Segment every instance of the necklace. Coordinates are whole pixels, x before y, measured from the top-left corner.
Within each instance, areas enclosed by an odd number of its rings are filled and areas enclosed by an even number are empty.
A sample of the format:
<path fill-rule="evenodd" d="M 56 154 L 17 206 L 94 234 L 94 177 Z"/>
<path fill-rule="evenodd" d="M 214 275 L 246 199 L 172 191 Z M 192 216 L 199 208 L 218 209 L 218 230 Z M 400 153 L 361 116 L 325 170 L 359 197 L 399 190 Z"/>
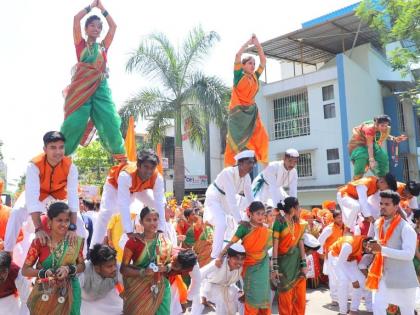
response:
<path fill-rule="evenodd" d="M 295 222 L 294 224 L 293 219 L 291 220 L 286 219 L 287 224 L 289 229 L 292 236 L 292 240 L 295 240 L 296 236 L 295 238 Z"/>

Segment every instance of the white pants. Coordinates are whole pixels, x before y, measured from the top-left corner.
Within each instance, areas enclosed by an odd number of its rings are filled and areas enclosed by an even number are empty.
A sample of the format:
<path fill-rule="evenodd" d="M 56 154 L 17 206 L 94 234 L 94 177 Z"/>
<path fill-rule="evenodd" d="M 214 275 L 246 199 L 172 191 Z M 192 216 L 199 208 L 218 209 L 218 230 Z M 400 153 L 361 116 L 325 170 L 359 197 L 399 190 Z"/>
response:
<path fill-rule="evenodd" d="M 334 270 L 334 265 L 335 261 L 339 258 L 328 255 L 327 259 L 324 260 L 324 266 L 323 271 L 324 269 L 324 274 L 328 275 L 329 282 L 330 296 L 332 301 L 338 302 L 338 281 L 337 276 Z"/>
<path fill-rule="evenodd" d="M 90 246 L 92 249 L 94 245 L 98 243 L 102 243 L 106 235 L 107 226 L 111 216 L 119 211 L 118 202 L 118 194 L 117 189 L 108 183 L 105 183 L 101 200 L 101 204 L 99 212 L 93 228 L 93 233 Z M 159 208 L 155 206 L 155 201 L 150 189 L 139 192 L 131 193 L 130 208 L 142 210 L 140 209 L 144 206 L 148 206 L 157 209 Z M 165 213 L 159 213 L 159 227 L 163 232 L 165 228 Z M 129 213 L 127 217 L 131 217 Z M 136 229 L 133 226 L 133 231 Z M 123 216 L 121 219 L 124 220 Z"/>
<path fill-rule="evenodd" d="M 216 200 L 212 200 L 211 198 L 207 198 L 205 202 L 204 209 L 204 221 L 208 222 L 214 226 L 213 242 L 212 247 L 211 258 L 217 258 L 222 250 L 226 233 L 229 242 L 232 235 L 233 236 L 236 230 L 237 222 L 234 221 L 232 216 L 228 215 L 224 210 L 221 203 Z"/>
<path fill-rule="evenodd" d="M 338 296 L 339 310 L 341 314 L 347 314 L 348 310 L 348 306 L 347 303 L 349 295 L 349 285 L 353 282 L 358 281 L 360 287 L 356 289 L 357 288 L 352 288 L 351 293 L 351 302 L 350 311 L 358 311 L 362 295 L 364 288 L 365 278 L 362 272 L 358 268 L 356 260 L 349 262 L 345 262 L 343 265 L 334 267 L 337 275 L 338 281 Z"/>
<path fill-rule="evenodd" d="M 337 201 L 341 209 L 342 213 L 343 223 L 350 228 L 354 227 L 356 223 L 359 212 L 360 214 L 361 209 L 358 200 L 352 198 L 348 196 L 344 196 L 344 197 L 341 196 L 341 192 L 337 192 Z"/>
<path fill-rule="evenodd" d="M 374 315 L 386 315 L 386 310 L 389 304 L 393 304 L 399 306 L 402 315 L 410 315 L 414 314 L 415 307 L 416 293 L 417 288 L 397 289 L 391 289 L 386 287 L 385 281 L 382 278 L 379 283 L 379 286 L 377 291 L 373 293 L 373 311 Z"/>
<path fill-rule="evenodd" d="M 23 223 L 28 221 L 32 221 L 30 216 L 26 207 L 25 192 L 23 191 L 16 202 L 10 214 L 6 229 L 4 245 L 4 251 L 12 252 L 16 244 L 16 241 Z M 83 220 L 80 215 L 80 213 L 78 213 L 76 225 L 77 229 L 76 231 L 78 235 L 82 237 L 86 240 L 87 236 L 87 232 L 85 228 Z M 57 201 L 52 196 L 48 196 L 42 203 L 45 207 L 45 213 L 48 205 L 52 202 Z M 35 232 L 33 230 L 31 233 Z"/>
<path fill-rule="evenodd" d="M 236 315 L 238 311 L 240 315 L 243 314 L 243 304 L 238 301 L 239 295 L 239 289 L 234 285 L 227 287 L 219 285 L 206 282 L 202 287 L 201 294 L 204 297 L 209 301 L 215 304 L 216 308 L 216 315 Z"/>

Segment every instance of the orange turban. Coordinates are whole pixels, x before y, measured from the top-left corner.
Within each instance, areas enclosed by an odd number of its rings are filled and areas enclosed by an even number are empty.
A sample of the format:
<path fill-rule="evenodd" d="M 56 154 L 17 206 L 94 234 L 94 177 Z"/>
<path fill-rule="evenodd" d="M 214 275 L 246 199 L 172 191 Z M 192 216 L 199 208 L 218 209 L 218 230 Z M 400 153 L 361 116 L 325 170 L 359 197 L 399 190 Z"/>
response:
<path fill-rule="evenodd" d="M 314 219 L 314 216 L 312 212 L 306 209 L 301 209 L 300 212 L 300 219 L 307 221 L 309 219 Z"/>
<path fill-rule="evenodd" d="M 320 217 L 321 217 L 324 224 L 327 225 L 333 222 L 333 216 L 330 210 L 326 209 L 323 209 L 321 212 Z"/>
<path fill-rule="evenodd" d="M 320 215 L 319 217 L 321 210 L 322 212 L 322 209 L 315 207 L 316 208 L 312 208 L 312 212 L 315 218 L 320 218 Z"/>
<path fill-rule="evenodd" d="M 0 180 L 0 194 L 2 194 L 4 190 L 4 182 L 1 178 Z"/>
<path fill-rule="evenodd" d="M 401 201 L 400 202 L 400 207 L 405 210 L 406 209 L 410 208 L 409 205 L 409 201 L 407 200 L 403 200 Z"/>
<path fill-rule="evenodd" d="M 331 200 L 325 200 L 322 204 L 322 208 L 324 209 L 328 209 L 328 210 L 332 211 L 336 210 L 336 202 Z"/>

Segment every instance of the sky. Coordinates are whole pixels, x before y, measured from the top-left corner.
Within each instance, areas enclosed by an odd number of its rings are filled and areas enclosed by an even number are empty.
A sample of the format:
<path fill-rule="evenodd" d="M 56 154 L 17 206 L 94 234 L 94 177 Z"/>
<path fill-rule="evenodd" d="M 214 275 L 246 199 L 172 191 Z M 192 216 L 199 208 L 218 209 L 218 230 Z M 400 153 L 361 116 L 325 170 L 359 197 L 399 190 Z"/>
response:
<path fill-rule="evenodd" d="M 0 53 L 0 138 L 3 142 L 3 152 L 8 169 L 8 188 L 13 191 L 15 183 L 25 171 L 25 166 L 30 159 L 42 151 L 42 137 L 46 131 L 59 130 L 63 117 L 63 103 L 62 91 L 70 82 L 70 71 L 76 60 L 72 36 L 73 15 L 91 3 L 79 0 L 0 1 L 0 34 L 2 41 Z M 128 74 L 125 70 L 128 54 L 138 46 L 142 39 L 152 32 L 158 31 L 166 34 L 175 46 L 182 42 L 189 30 L 198 25 L 202 26 L 205 31 L 216 31 L 222 38 L 211 51 L 208 58 L 202 65 L 204 72 L 210 75 L 217 75 L 229 86 L 232 81 L 232 65 L 235 54 L 242 44 L 255 32 L 261 42 L 301 28 L 301 23 L 357 2 L 353 0 L 317 0 L 271 1 L 265 0 L 255 1 L 217 0 L 207 1 L 180 0 L 176 1 L 164 0 L 143 1 L 123 0 L 104 0 L 103 4 L 117 24 L 117 32 L 108 53 L 110 73 L 109 83 L 117 109 L 134 93 L 144 87 L 159 84 L 137 74 Z M 278 68 L 268 64 L 267 73 L 275 76 Z M 96 8 L 91 13 L 99 14 Z M 103 36 L 108 28 L 104 27 Z"/>

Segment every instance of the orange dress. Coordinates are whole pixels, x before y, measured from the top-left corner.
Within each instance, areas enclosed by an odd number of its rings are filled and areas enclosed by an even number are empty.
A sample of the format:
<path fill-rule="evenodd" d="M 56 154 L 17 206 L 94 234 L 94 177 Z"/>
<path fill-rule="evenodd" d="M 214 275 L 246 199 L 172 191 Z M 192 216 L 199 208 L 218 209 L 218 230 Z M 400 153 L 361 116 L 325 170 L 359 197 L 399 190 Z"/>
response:
<path fill-rule="evenodd" d="M 241 63 L 234 65 L 234 85 L 232 89 L 231 101 L 229 107 L 228 130 L 225 154 L 225 165 L 229 166 L 237 164 L 234 157 L 237 153 L 246 149 L 254 150 L 258 161 L 268 164 L 268 142 L 269 140 L 267 132 L 261 120 L 255 101 L 255 96 L 259 89 L 259 78 L 264 69 L 261 65 L 253 74 L 247 74 L 243 71 Z"/>

